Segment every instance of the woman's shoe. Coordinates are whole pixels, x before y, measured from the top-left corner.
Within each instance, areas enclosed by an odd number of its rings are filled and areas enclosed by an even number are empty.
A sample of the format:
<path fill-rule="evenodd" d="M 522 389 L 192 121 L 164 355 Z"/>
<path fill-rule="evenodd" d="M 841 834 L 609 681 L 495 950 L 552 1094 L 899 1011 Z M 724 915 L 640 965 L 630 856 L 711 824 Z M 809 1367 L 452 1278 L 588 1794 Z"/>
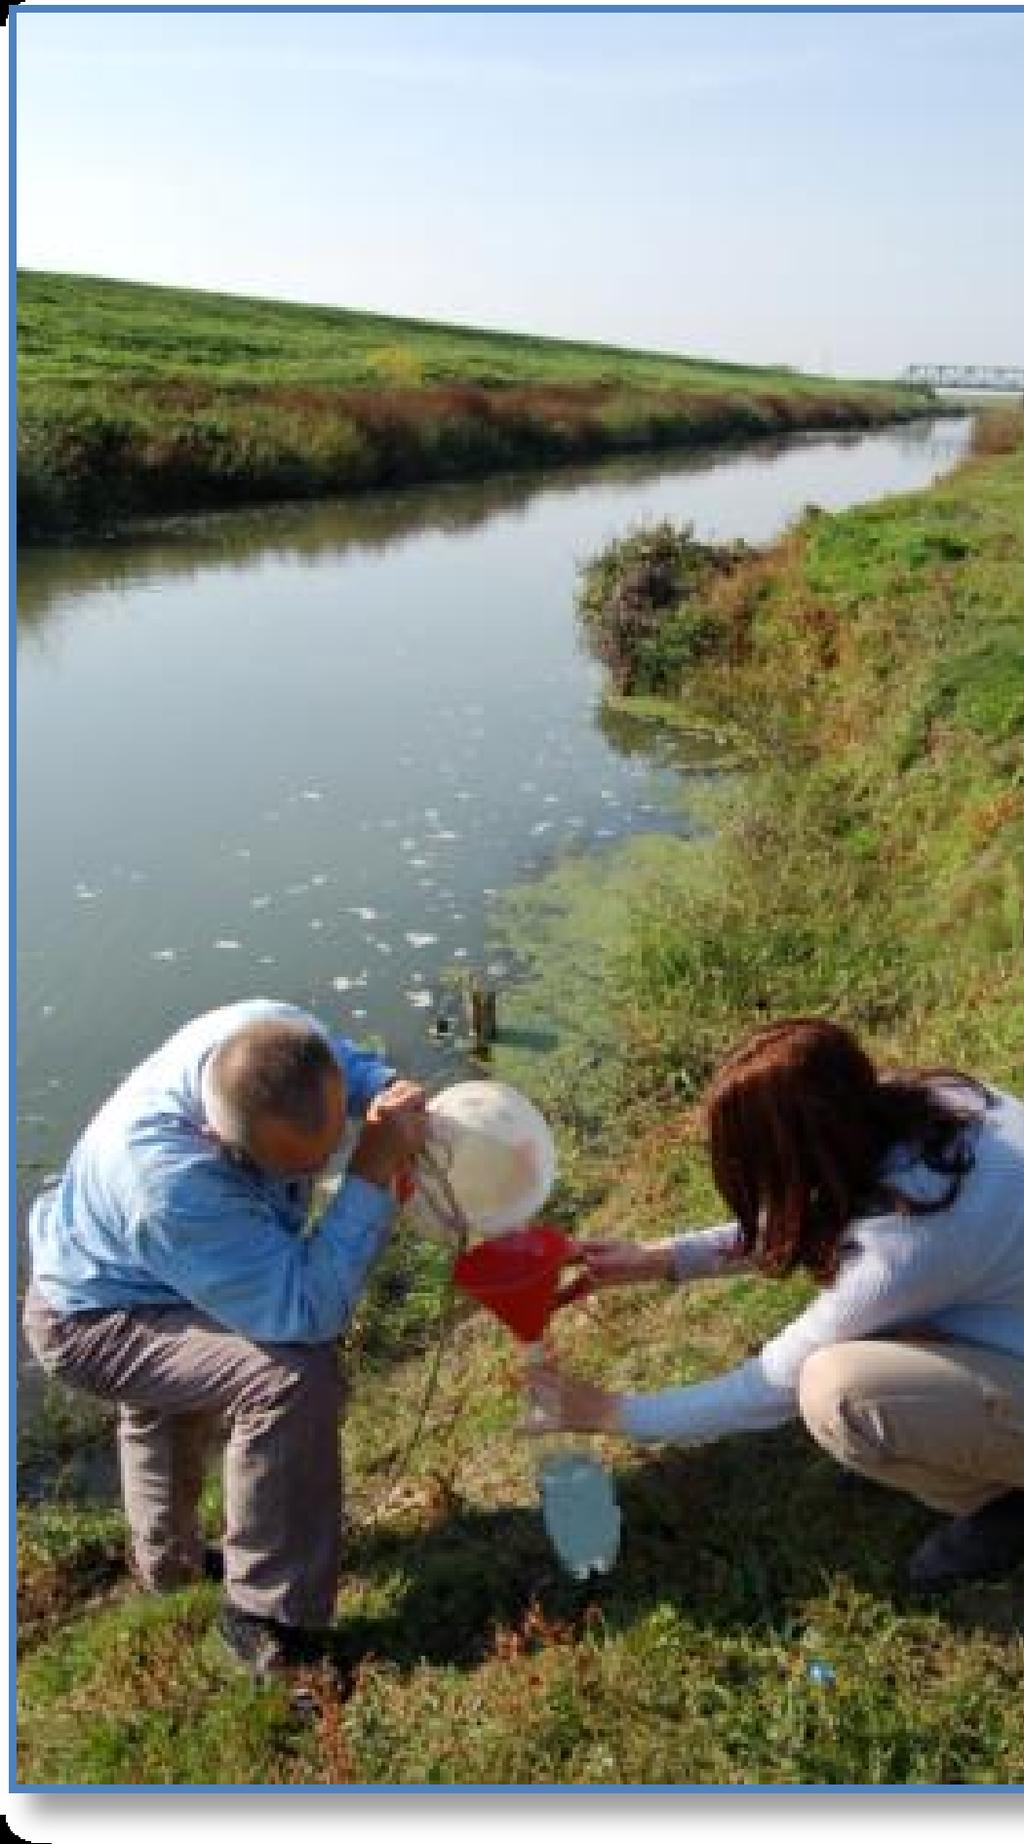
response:
<path fill-rule="evenodd" d="M 1024 1559 L 1024 1490 L 1013 1490 L 994 1499 L 974 1513 L 954 1518 L 930 1534 L 912 1555 L 906 1574 L 910 1587 L 923 1592 L 938 1591 L 974 1581 L 996 1579 L 1011 1573 Z"/>

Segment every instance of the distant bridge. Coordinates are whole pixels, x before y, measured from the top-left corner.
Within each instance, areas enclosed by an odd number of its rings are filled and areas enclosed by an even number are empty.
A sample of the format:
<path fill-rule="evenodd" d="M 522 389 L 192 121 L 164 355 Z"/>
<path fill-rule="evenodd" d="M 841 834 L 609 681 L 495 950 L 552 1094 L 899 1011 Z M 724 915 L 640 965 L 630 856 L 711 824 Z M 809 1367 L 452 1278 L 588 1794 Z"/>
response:
<path fill-rule="evenodd" d="M 1016 393 L 1024 392 L 1024 367 L 944 364 L 914 364 L 907 367 L 902 376 L 903 382 L 928 385 L 937 388 L 954 388 Z"/>

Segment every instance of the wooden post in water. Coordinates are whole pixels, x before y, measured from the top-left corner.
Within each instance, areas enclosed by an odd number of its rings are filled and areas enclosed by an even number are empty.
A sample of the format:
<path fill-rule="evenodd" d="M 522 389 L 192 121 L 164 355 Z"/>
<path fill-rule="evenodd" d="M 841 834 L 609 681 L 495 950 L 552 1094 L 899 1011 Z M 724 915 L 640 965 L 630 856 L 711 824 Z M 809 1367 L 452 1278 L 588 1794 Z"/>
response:
<path fill-rule="evenodd" d="M 470 1026 L 473 1054 L 487 1056 L 490 1045 L 497 1039 L 497 991 L 475 976 L 471 981 L 466 997 L 467 1020 Z"/>

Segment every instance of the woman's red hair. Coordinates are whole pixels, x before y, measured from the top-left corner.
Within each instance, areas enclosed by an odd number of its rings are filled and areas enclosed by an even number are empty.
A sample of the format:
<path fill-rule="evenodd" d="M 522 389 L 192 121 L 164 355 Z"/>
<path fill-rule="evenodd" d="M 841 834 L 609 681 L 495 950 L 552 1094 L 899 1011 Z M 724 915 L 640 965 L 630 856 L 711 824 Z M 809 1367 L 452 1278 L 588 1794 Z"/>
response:
<path fill-rule="evenodd" d="M 779 1276 L 802 1264 L 824 1283 L 836 1277 L 841 1239 L 855 1216 L 888 1210 L 916 1216 L 948 1207 L 974 1161 L 964 1128 L 985 1106 L 989 1095 L 982 1085 L 954 1071 L 907 1070 L 881 1074 L 850 1030 L 825 1020 L 795 1017 L 757 1030 L 728 1056 L 713 1078 L 705 1103 L 715 1181 L 741 1226 L 745 1246 L 765 1272 Z M 943 1196 L 927 1203 L 903 1193 L 884 1173 L 885 1161 L 900 1146 L 951 1180 Z"/>

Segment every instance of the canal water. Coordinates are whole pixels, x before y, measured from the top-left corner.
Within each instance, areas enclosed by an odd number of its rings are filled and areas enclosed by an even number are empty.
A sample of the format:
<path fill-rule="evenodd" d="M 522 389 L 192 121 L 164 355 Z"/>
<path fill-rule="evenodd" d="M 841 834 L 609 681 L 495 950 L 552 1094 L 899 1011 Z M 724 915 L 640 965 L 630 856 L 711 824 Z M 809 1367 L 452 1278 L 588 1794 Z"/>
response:
<path fill-rule="evenodd" d="M 708 764 L 655 743 L 648 754 L 621 753 L 596 720 L 602 676 L 580 647 L 572 609 L 578 563 L 643 520 L 691 521 L 700 538 L 770 540 L 809 502 L 829 509 L 924 485 L 953 465 L 969 435 L 967 416 L 845 439 L 815 438 L 681 459 L 666 456 L 574 472 L 206 519 L 127 542 L 23 552 L 19 561 L 17 648 L 17 1139 L 19 1224 L 29 1201 L 120 1075 L 191 1014 L 243 996 L 274 995 L 303 1004 L 357 1038 L 378 1039 L 400 1066 L 430 1079 L 451 1066 L 450 1038 L 436 1037 L 437 1020 L 456 1014 L 460 975 L 479 968 L 499 988 L 509 963 L 491 947 L 488 913 L 499 893 L 569 850 L 599 850 L 634 831 L 686 827 L 686 777 L 706 775 Z"/>

